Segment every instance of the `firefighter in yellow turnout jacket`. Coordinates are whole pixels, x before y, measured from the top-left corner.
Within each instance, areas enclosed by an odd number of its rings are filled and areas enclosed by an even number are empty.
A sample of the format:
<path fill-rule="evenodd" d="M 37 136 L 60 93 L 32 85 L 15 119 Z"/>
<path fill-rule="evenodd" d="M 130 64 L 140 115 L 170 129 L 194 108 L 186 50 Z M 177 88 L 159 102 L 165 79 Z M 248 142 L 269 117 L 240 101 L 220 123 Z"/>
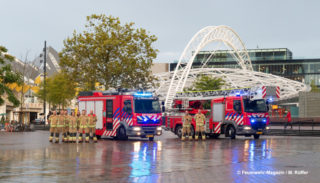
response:
<path fill-rule="evenodd" d="M 80 119 L 79 121 L 81 114 L 80 110 L 79 112 L 78 110 L 77 113 L 75 117 L 76 117 L 77 121 L 77 133 L 78 137 L 81 137 L 79 136 L 83 134 L 81 133 L 80 132 Z"/>
<path fill-rule="evenodd" d="M 95 114 L 94 115 L 92 110 L 91 109 L 89 116 L 88 114 L 89 119 L 88 121 L 88 125 L 87 127 L 90 134 L 90 139 L 94 139 L 93 140 L 96 144 L 97 140 L 96 133 L 95 134 L 96 128 L 96 126 L 97 118 Z"/>
<path fill-rule="evenodd" d="M 63 117 L 64 115 L 64 125 L 65 123 L 64 128 L 64 135 L 63 140 L 66 144 L 68 142 L 69 136 L 69 124 L 70 118 L 69 118 L 67 110 L 64 110 L 63 115 L 64 113 Z"/>
<path fill-rule="evenodd" d="M 78 121 L 78 117 L 76 117 L 74 112 L 71 112 L 71 116 L 69 116 L 69 134 L 70 134 L 69 138 L 69 142 L 71 142 L 75 143 L 77 139 L 77 131 Z"/>
<path fill-rule="evenodd" d="M 53 114 L 50 116 L 48 122 L 49 120 L 50 128 L 50 133 L 49 142 L 53 142 L 53 138 L 55 131 L 56 133 L 57 127 L 57 118 L 56 111 L 53 111 Z"/>
<path fill-rule="evenodd" d="M 183 118 L 183 122 L 182 135 L 181 140 L 184 140 L 186 135 L 187 133 L 190 141 L 191 139 L 192 141 L 191 131 L 191 127 L 192 117 L 188 112 L 187 110 L 185 113 L 185 116 Z"/>
<path fill-rule="evenodd" d="M 205 120 L 206 119 L 204 114 L 202 114 L 200 109 L 199 109 L 197 114 L 194 116 L 196 123 L 196 131 L 195 138 L 197 140 L 200 132 L 202 136 L 202 138 L 204 141 L 206 137 L 205 136 L 204 124 Z"/>
<path fill-rule="evenodd" d="M 61 132 L 63 135 L 64 131 L 65 124 L 64 114 L 63 116 L 64 111 L 60 111 L 60 114 L 56 116 L 57 124 L 57 126 L 55 136 L 56 136 L 55 139 L 55 143 L 59 143 L 59 137 Z"/>
<path fill-rule="evenodd" d="M 86 114 L 86 111 L 84 110 L 82 110 L 82 113 L 80 117 L 79 118 L 79 142 L 82 142 L 82 137 L 84 132 L 84 137 L 86 142 L 89 142 L 89 133 L 88 124 L 89 118 Z"/>

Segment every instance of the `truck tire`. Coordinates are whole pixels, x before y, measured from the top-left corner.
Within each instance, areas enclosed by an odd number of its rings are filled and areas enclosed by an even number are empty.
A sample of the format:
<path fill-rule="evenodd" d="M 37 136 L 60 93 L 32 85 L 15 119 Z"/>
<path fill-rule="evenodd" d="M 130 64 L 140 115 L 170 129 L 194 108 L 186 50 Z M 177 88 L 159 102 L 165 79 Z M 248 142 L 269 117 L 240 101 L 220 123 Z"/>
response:
<path fill-rule="evenodd" d="M 260 135 L 258 134 L 254 134 L 253 137 L 254 135 L 254 139 L 259 139 Z"/>
<path fill-rule="evenodd" d="M 123 140 L 127 140 L 128 138 L 127 134 L 126 136 L 126 131 L 124 127 L 122 125 L 118 130 L 117 137 L 118 139 Z"/>
<path fill-rule="evenodd" d="M 236 130 L 234 126 L 232 125 L 228 125 L 226 129 L 226 137 L 230 137 L 231 139 L 235 139 L 236 137 Z"/>
<path fill-rule="evenodd" d="M 175 133 L 180 139 L 182 135 L 182 126 L 180 125 L 178 126 L 176 126 Z"/>
<path fill-rule="evenodd" d="M 149 141 L 153 141 L 154 139 L 154 137 L 149 137 Z"/>

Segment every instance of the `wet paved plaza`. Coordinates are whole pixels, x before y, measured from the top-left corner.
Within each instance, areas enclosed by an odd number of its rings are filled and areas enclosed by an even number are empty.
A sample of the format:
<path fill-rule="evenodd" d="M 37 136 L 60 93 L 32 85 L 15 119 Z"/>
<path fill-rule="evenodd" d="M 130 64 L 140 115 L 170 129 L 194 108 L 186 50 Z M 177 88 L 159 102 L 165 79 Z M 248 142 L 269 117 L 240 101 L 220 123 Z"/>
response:
<path fill-rule="evenodd" d="M 259 141 L 248 138 L 240 137 L 235 140 L 225 139 L 209 139 L 205 141 L 186 141 L 182 142 L 170 132 L 166 132 L 160 137 L 156 137 L 154 142 L 145 140 L 133 139 L 126 141 L 117 141 L 109 139 L 100 140 L 97 144 L 52 144 L 48 142 L 48 131 L 37 131 L 35 132 L 13 133 L 0 132 L 0 182 L 193 182 L 311 182 L 319 182 L 320 174 L 320 137 L 295 137 L 263 136 Z"/>

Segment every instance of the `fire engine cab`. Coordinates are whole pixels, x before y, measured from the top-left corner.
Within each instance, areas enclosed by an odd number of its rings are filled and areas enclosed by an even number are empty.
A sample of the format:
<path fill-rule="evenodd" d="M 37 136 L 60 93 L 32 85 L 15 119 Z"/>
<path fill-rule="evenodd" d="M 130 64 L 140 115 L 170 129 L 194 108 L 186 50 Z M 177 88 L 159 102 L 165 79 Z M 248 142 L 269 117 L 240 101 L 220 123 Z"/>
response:
<path fill-rule="evenodd" d="M 80 92 L 78 98 L 79 105 L 78 106 L 79 111 L 86 110 L 87 114 L 92 110 L 97 116 L 96 131 L 97 137 L 111 137 L 124 140 L 130 137 L 135 137 L 148 138 L 152 141 L 156 135 L 160 136 L 162 133 L 161 124 L 162 126 L 162 116 L 158 97 L 154 96 L 151 92 L 121 90 L 117 91 L 98 91 Z"/>
<path fill-rule="evenodd" d="M 177 94 L 172 111 L 165 117 L 166 129 L 170 130 L 181 138 L 182 120 L 185 112 L 187 109 L 192 116 L 200 110 L 206 115 L 205 128 L 205 132 L 207 136 L 218 138 L 221 133 L 228 137 L 235 139 L 237 135 L 242 135 L 247 137 L 254 136 L 255 139 L 259 139 L 260 135 L 266 133 L 268 129 L 269 119 L 268 111 L 269 111 L 268 103 L 271 103 L 279 99 L 280 95 L 280 88 L 275 86 L 260 86 L 260 87 L 226 90 L 198 92 L 185 92 Z M 191 135 L 194 135 L 195 127 L 195 121 L 193 118 L 191 128 Z"/>

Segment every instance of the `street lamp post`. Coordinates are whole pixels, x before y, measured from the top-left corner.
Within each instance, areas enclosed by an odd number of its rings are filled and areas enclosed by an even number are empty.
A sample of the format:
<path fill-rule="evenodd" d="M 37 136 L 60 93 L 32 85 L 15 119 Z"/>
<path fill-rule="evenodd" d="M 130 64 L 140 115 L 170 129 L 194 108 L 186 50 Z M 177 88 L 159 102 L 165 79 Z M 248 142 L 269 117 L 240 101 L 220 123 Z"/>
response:
<path fill-rule="evenodd" d="M 44 60 L 43 58 L 44 63 L 43 67 L 44 75 L 44 102 L 43 106 L 44 120 L 44 127 L 46 124 L 47 119 L 46 112 L 46 57 L 47 57 L 46 53 L 47 55 L 46 50 L 47 52 L 46 45 L 46 41 L 44 41 L 44 46 L 43 50 L 44 54 Z"/>

